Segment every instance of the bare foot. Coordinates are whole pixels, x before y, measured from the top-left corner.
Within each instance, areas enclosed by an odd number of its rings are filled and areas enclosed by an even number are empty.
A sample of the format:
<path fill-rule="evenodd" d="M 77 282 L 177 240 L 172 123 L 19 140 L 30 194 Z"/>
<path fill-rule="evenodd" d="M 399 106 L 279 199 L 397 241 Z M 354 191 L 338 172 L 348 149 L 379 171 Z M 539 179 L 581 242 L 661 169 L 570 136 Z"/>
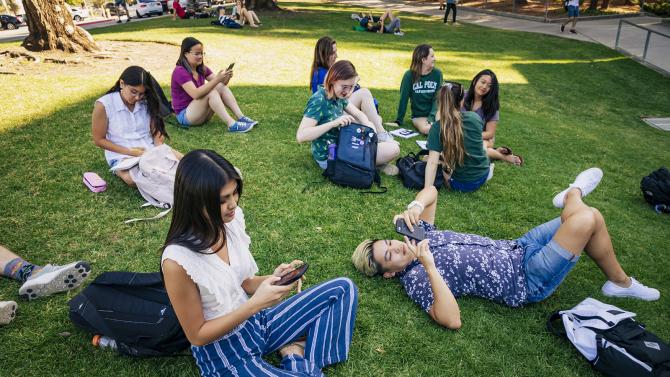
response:
<path fill-rule="evenodd" d="M 523 159 L 519 156 L 512 154 L 508 155 L 504 155 L 503 160 L 511 164 L 518 166 L 522 166 L 523 164 Z"/>
<path fill-rule="evenodd" d="M 279 350 L 279 354 L 283 357 L 294 354 L 299 356 L 304 357 L 306 343 L 305 339 L 301 341 L 296 341 L 288 344 L 283 347 Z"/>

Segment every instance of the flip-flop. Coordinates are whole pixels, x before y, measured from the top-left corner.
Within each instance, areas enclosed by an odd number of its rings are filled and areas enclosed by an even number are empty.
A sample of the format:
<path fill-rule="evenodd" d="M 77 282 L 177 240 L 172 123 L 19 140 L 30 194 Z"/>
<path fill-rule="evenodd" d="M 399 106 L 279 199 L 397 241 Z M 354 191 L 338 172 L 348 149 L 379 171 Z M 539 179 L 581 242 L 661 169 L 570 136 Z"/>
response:
<path fill-rule="evenodd" d="M 500 153 L 504 155 L 512 155 L 513 152 L 512 152 L 511 148 L 504 146 L 502 146 L 495 149 Z"/>

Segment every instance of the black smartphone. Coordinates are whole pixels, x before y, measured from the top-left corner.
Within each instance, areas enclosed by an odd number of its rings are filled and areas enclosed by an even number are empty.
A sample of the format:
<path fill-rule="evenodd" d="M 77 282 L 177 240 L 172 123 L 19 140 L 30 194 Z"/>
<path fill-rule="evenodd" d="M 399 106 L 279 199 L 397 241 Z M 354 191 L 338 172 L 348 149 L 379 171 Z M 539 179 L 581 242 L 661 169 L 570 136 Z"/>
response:
<path fill-rule="evenodd" d="M 226 71 L 231 71 L 233 68 L 235 64 L 235 62 L 231 63 L 227 68 Z"/>
<path fill-rule="evenodd" d="M 273 284 L 275 285 L 281 285 L 283 286 L 288 285 L 296 281 L 302 277 L 309 267 L 308 263 L 304 263 L 297 266 L 291 271 L 283 275 L 278 281 Z"/>
<path fill-rule="evenodd" d="M 414 232 L 410 231 L 409 227 L 408 227 L 403 218 L 396 219 L 395 228 L 396 232 L 400 234 L 404 235 L 411 239 L 418 241 L 424 240 L 426 236 L 424 229 L 418 226 L 414 225 Z"/>

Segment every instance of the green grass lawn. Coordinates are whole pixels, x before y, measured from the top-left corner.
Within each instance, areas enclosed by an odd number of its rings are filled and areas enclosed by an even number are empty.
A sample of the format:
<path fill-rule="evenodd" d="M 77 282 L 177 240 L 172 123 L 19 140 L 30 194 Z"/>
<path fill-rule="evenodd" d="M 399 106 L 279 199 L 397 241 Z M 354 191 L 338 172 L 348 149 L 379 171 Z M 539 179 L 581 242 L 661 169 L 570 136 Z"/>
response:
<path fill-rule="evenodd" d="M 245 113 L 261 122 L 250 134 L 228 134 L 219 120 L 186 131 L 169 124 L 170 145 L 183 152 L 204 147 L 216 150 L 243 170 L 246 188 L 240 205 L 244 208 L 254 256 L 263 274 L 279 263 L 297 258 L 310 262 L 309 284 L 340 276 L 352 277 L 360 289 L 360 304 L 349 362 L 326 369 L 331 376 L 591 376 L 596 375 L 569 343 L 546 332 L 545 319 L 553 310 L 569 308 L 589 295 L 637 313 L 639 319 L 665 340 L 670 340 L 669 216 L 655 214 L 640 196 L 640 177 L 669 162 L 670 136 L 641 123 L 640 115 L 670 116 L 670 80 L 602 46 L 543 35 L 497 30 L 467 24 L 448 28 L 431 18 L 402 14 L 405 37 L 354 32 L 349 15 L 355 8 L 315 3 L 283 3 L 288 11 L 262 15 L 262 29 L 229 30 L 210 26 L 208 20 L 173 21 L 167 18 L 92 31 L 96 40 L 128 40 L 179 43 L 183 37 L 194 36 L 204 41 L 209 66 L 220 69 L 235 61 L 235 74 L 231 86 Z M 445 78 L 466 83 L 482 68 L 494 69 L 501 83 L 501 119 L 497 137 L 499 145 L 508 145 L 526 159 L 522 169 L 498 162 L 493 180 L 475 194 L 440 192 L 436 224 L 440 227 L 503 239 L 517 238 L 532 227 L 559 215 L 550 199 L 586 167 L 599 166 L 606 172 L 600 187 L 586 200 L 605 214 L 619 259 L 627 272 L 663 292 L 661 300 L 652 303 L 603 297 L 599 290 L 605 279 L 591 260 L 583 258 L 551 298 L 519 310 L 473 298 L 459 299 L 464 327 L 456 332 L 438 327 L 407 297 L 398 282 L 362 278 L 349 263 L 352 250 L 364 237 L 395 237 L 390 219 L 416 195 L 394 178 L 382 177 L 389 193 L 367 196 L 326 183 L 302 189 L 321 178 L 306 145 L 295 143 L 295 133 L 308 97 L 308 73 L 315 41 L 325 34 L 337 39 L 340 59 L 351 59 L 361 75 L 361 84 L 370 88 L 378 99 L 384 120 L 394 119 L 401 76 L 410 63 L 412 48 L 422 42 L 433 46 Z M 102 151 L 90 143 L 90 115 L 94 101 L 112 85 L 124 67 L 88 75 L 3 76 L 3 87 L 18 88 L 3 96 L 0 112 L 0 243 L 38 263 L 63 263 L 77 259 L 90 261 L 95 275 L 110 270 L 157 271 L 169 220 L 125 226 L 124 219 L 156 213 L 139 209 L 142 197 L 108 172 Z M 194 376 L 199 373 L 191 357 L 131 359 L 92 348 L 89 336 L 69 322 L 67 302 L 76 292 L 31 302 L 17 300 L 18 283 L 0 278 L 0 299 L 20 301 L 18 319 L 0 330 L 0 376 Z M 96 171 L 109 183 L 107 192 L 92 195 L 80 182 L 84 171 Z M 150 68 L 169 94 L 169 78 L 176 56 L 168 61 L 156 60 Z M 417 150 L 414 140 L 402 140 L 402 154 Z"/>

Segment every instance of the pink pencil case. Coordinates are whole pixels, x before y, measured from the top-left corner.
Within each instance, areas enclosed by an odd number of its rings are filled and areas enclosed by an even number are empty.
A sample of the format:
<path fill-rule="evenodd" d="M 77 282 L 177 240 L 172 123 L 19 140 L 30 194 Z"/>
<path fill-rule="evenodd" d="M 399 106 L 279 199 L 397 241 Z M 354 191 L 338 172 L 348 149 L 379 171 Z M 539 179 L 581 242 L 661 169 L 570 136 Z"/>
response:
<path fill-rule="evenodd" d="M 90 191 L 97 193 L 102 192 L 106 190 L 106 183 L 97 173 L 93 172 L 85 172 L 83 175 L 83 183 L 88 187 Z"/>

